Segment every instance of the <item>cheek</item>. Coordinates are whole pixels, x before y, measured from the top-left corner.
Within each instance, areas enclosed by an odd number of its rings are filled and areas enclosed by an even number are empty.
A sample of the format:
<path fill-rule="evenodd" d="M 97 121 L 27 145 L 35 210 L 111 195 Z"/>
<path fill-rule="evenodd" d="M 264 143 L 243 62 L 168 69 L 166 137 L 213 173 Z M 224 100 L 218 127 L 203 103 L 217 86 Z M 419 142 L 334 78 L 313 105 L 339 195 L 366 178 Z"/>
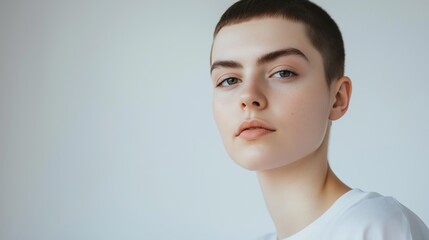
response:
<path fill-rule="evenodd" d="M 325 136 L 328 123 L 329 111 L 329 95 L 327 91 L 325 92 L 320 89 L 306 87 L 301 89 L 296 89 L 283 96 L 280 95 L 276 96 L 275 107 L 273 110 L 276 116 L 277 125 L 282 127 L 282 137 L 284 140 L 285 145 L 290 146 L 288 152 L 292 153 L 293 152 L 299 155 L 314 150 L 320 146 Z"/>
<path fill-rule="evenodd" d="M 223 138 L 226 136 L 227 132 L 231 130 L 231 105 L 228 101 L 223 98 L 215 96 L 213 98 L 212 104 L 212 108 L 215 121 L 218 128 Z"/>
<path fill-rule="evenodd" d="M 294 106 L 290 116 L 295 122 L 291 124 L 295 126 L 298 135 L 299 133 L 302 137 L 301 140 L 304 141 L 312 142 L 315 144 L 321 144 L 325 135 L 330 110 L 329 105 L 329 95 L 326 91 L 326 93 L 319 89 L 315 89 L 314 91 L 307 91 L 306 94 L 302 94 L 294 100 Z"/>
<path fill-rule="evenodd" d="M 222 127 L 223 118 L 221 109 L 218 103 L 214 101 L 213 100 L 212 107 L 213 115 L 217 126 L 220 131 Z"/>
<path fill-rule="evenodd" d="M 219 99 L 214 99 L 212 105 L 213 115 L 224 146 L 229 155 L 233 158 L 233 135 L 234 131 L 235 131 L 233 122 L 233 116 L 231 111 L 232 105 L 224 101 L 219 101 Z"/>

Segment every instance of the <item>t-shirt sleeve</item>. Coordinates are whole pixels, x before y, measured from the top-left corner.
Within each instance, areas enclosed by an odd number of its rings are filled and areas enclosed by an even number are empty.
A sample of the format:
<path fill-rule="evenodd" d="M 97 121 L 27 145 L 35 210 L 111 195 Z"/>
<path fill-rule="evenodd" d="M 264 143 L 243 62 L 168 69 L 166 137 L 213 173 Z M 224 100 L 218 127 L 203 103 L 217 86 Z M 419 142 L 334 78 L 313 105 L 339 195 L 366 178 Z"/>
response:
<path fill-rule="evenodd" d="M 357 240 L 429 240 L 429 231 L 423 222 L 413 213 L 394 199 L 387 197 L 381 197 L 361 204 L 356 208 L 348 212 L 349 216 L 345 216 L 342 218 L 343 222 L 338 224 L 339 231 L 335 234 L 336 239 L 341 239 L 341 237 L 348 237 L 344 239 Z"/>
<path fill-rule="evenodd" d="M 409 209 L 398 202 L 398 203 L 402 209 L 404 216 L 407 220 L 409 226 L 409 230 L 411 234 L 411 239 L 414 240 L 429 240 L 429 229 L 419 217 Z"/>

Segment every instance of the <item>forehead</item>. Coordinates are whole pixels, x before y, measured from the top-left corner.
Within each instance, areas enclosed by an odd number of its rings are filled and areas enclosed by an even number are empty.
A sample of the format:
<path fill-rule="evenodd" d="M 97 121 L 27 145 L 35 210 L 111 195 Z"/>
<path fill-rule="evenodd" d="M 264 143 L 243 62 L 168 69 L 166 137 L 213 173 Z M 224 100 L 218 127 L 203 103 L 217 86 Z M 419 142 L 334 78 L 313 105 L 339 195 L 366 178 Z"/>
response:
<path fill-rule="evenodd" d="M 223 27 L 216 36 L 213 43 L 212 54 L 212 62 L 216 61 L 225 60 L 249 61 L 254 60 L 265 53 L 287 48 L 295 48 L 301 50 L 308 58 L 321 58 L 320 54 L 313 46 L 307 36 L 305 25 L 302 23 L 289 20 L 282 18 L 259 18 L 244 22 Z"/>

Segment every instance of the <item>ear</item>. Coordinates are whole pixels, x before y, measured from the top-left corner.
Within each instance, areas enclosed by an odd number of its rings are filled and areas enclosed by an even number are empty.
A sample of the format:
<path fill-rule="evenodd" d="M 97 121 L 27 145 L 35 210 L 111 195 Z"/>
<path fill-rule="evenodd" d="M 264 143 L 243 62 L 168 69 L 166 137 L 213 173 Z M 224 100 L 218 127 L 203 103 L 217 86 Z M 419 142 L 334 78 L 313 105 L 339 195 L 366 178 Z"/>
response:
<path fill-rule="evenodd" d="M 332 104 L 331 111 L 329 117 L 330 120 L 336 120 L 342 117 L 346 112 L 348 108 L 351 96 L 352 90 L 352 84 L 350 78 L 349 78 L 345 76 L 333 82 L 331 86 L 331 94 Z"/>

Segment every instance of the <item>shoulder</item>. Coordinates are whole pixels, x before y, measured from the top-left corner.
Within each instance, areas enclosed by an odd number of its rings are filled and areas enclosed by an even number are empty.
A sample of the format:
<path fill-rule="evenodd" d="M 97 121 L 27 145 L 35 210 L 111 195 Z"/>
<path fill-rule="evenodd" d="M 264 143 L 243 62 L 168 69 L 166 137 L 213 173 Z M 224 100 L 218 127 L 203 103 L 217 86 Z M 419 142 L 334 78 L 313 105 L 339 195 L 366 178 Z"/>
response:
<path fill-rule="evenodd" d="M 415 214 L 392 197 L 386 197 L 377 193 L 365 192 L 360 192 L 360 196 L 359 201 L 357 201 L 346 210 L 338 220 L 337 225 L 341 232 L 349 234 L 352 233 L 361 237 L 357 239 L 429 239 L 429 231 L 425 225 Z"/>
<path fill-rule="evenodd" d="M 317 220 L 295 235 L 287 239 L 305 240 L 310 239 L 337 240 L 417 240 L 429 240 L 429 230 L 419 217 L 392 197 L 386 197 L 377 193 L 369 192 L 364 192 L 358 189 L 353 189 L 340 198 L 335 204 Z M 276 240 L 276 234 L 268 234 L 254 240 Z"/>

